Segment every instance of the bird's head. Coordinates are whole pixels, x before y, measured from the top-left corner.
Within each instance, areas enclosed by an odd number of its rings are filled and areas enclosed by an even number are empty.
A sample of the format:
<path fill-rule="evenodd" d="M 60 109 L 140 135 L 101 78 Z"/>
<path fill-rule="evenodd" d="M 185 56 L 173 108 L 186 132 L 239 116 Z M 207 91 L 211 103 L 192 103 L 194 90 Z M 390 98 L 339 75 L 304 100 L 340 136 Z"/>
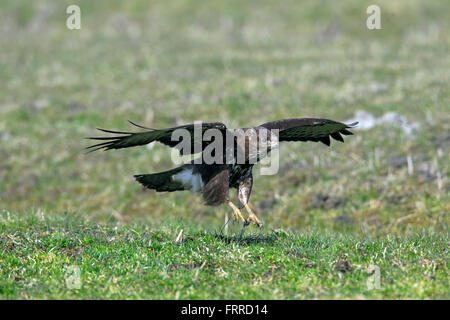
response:
<path fill-rule="evenodd" d="M 247 162 L 258 161 L 266 156 L 274 148 L 278 147 L 279 139 L 276 131 L 261 127 L 251 127 L 253 128 L 235 129 L 233 132 L 237 149 L 237 160 L 239 164 L 242 161 Z"/>
<path fill-rule="evenodd" d="M 263 127 L 261 127 L 257 129 L 258 142 L 258 148 L 260 151 L 260 153 L 267 151 L 267 152 L 279 146 L 279 142 L 278 133 L 276 130 L 270 130 Z"/>

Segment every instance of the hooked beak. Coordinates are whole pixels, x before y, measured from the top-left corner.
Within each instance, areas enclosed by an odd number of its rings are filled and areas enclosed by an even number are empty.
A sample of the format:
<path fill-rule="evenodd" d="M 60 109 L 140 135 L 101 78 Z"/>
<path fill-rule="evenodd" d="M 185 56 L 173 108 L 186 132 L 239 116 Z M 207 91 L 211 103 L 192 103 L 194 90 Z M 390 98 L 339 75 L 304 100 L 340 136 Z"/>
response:
<path fill-rule="evenodd" d="M 278 148 L 279 146 L 279 142 L 277 141 L 271 141 L 270 148 L 273 149 Z"/>

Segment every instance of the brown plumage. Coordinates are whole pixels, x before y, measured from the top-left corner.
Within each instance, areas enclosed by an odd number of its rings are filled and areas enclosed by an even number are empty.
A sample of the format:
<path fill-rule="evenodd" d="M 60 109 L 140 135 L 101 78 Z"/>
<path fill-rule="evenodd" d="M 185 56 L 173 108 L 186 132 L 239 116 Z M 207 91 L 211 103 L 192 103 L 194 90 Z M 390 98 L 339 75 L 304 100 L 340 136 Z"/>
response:
<path fill-rule="evenodd" d="M 216 206 L 229 201 L 229 168 L 216 168 L 216 170 L 203 170 L 210 178 L 204 181 L 208 181 L 203 188 L 202 195 L 206 205 Z M 201 170 L 207 167 L 199 167 L 200 171 Z M 202 178 L 206 175 L 202 175 Z"/>
<path fill-rule="evenodd" d="M 135 175 L 136 180 L 147 188 L 162 192 L 189 190 L 202 193 L 205 204 L 215 206 L 227 202 L 233 210 L 235 219 L 242 219 L 245 225 L 252 223 L 262 226 L 261 222 L 252 211 L 248 205 L 253 183 L 252 169 L 254 164 L 262 158 L 282 141 L 306 141 L 321 142 L 328 146 L 330 145 L 330 137 L 337 141 L 344 142 L 342 135 L 353 135 L 348 129 L 354 128 L 357 123 L 347 125 L 333 120 L 310 118 L 294 118 L 281 120 L 265 123 L 259 126 L 240 129 L 227 129 L 223 123 L 217 122 L 201 123 L 197 126 L 193 124 L 164 129 L 153 129 L 130 123 L 147 131 L 141 132 L 124 132 L 99 129 L 103 132 L 117 134 L 111 137 L 96 137 L 88 138 L 103 141 L 87 148 L 90 152 L 101 149 L 105 150 L 127 148 L 146 144 L 157 141 L 171 147 L 177 148 L 181 154 L 190 154 L 201 153 L 202 163 L 194 161 L 174 169 L 160 173 Z M 212 146 L 218 137 L 208 140 L 202 139 L 203 134 L 213 128 L 223 141 L 229 141 L 230 137 L 235 142 L 231 147 L 225 143 L 211 154 L 206 154 L 207 148 Z M 180 147 L 179 141 L 172 140 L 172 135 L 176 133 L 179 128 L 190 134 L 188 148 Z M 248 212 L 248 217 L 244 218 L 239 208 L 234 205 L 229 199 L 229 188 L 237 188 L 240 208 L 245 207 Z M 207 161 L 206 155 L 217 155 L 222 161 L 212 163 Z M 233 157 L 227 158 L 231 151 Z"/>

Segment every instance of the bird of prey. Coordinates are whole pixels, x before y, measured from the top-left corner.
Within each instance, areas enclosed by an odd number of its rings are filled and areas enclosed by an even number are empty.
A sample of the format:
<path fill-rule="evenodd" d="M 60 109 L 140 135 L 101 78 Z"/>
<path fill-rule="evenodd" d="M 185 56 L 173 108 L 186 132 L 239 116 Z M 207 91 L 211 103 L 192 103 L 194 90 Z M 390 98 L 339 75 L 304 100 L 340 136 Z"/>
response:
<path fill-rule="evenodd" d="M 358 123 L 346 124 L 327 119 L 309 118 L 293 118 L 269 122 L 254 127 L 238 129 L 229 129 L 221 122 L 202 122 L 198 124 L 192 124 L 164 129 L 154 129 L 145 127 L 129 121 L 133 125 L 146 130 L 141 132 L 126 132 L 97 129 L 103 132 L 116 135 L 103 137 L 91 137 L 87 139 L 99 140 L 103 142 L 87 147 L 90 152 L 101 149 L 105 150 L 126 148 L 143 145 L 156 141 L 173 148 L 177 148 L 182 155 L 201 153 L 200 161 L 193 160 L 179 167 L 164 172 L 149 174 L 140 174 L 134 176 L 137 181 L 147 188 L 162 192 L 169 192 L 185 190 L 202 193 L 203 200 L 206 205 L 215 206 L 225 203 L 232 207 L 234 220 L 242 220 L 244 226 L 252 223 L 261 228 L 263 224 L 248 205 L 253 183 L 252 169 L 255 163 L 265 156 L 282 141 L 306 141 L 321 142 L 326 145 L 330 146 L 330 137 L 338 141 L 344 142 L 342 135 L 353 135 L 348 129 L 354 128 Z M 182 148 L 173 135 L 177 130 L 189 133 L 188 148 Z M 216 161 L 206 161 L 206 150 L 219 140 L 228 141 L 209 153 L 209 157 L 213 156 Z M 237 189 L 238 198 L 240 203 L 237 207 L 229 198 L 229 189 Z M 212 129 L 216 131 L 215 139 L 205 139 L 203 134 Z M 249 215 L 245 218 L 241 211 L 244 207 Z M 195 136 L 195 130 L 200 130 L 200 136 Z M 229 139 L 233 142 L 230 149 Z"/>

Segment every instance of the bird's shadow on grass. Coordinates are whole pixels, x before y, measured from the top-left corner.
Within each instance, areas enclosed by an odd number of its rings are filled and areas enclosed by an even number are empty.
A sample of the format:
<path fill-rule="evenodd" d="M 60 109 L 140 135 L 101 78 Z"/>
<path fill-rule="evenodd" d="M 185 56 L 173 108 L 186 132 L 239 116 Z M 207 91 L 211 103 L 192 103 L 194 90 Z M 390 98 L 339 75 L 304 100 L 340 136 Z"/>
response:
<path fill-rule="evenodd" d="M 236 234 L 231 235 L 227 235 L 222 232 L 222 230 L 216 231 L 212 234 L 213 237 L 223 242 L 228 244 L 232 243 L 236 243 L 248 245 L 253 244 L 263 244 L 261 243 L 272 244 L 280 239 L 279 235 L 275 232 L 269 233 L 270 234 L 264 233 L 255 233 L 245 234 L 244 229 L 242 231 Z"/>

